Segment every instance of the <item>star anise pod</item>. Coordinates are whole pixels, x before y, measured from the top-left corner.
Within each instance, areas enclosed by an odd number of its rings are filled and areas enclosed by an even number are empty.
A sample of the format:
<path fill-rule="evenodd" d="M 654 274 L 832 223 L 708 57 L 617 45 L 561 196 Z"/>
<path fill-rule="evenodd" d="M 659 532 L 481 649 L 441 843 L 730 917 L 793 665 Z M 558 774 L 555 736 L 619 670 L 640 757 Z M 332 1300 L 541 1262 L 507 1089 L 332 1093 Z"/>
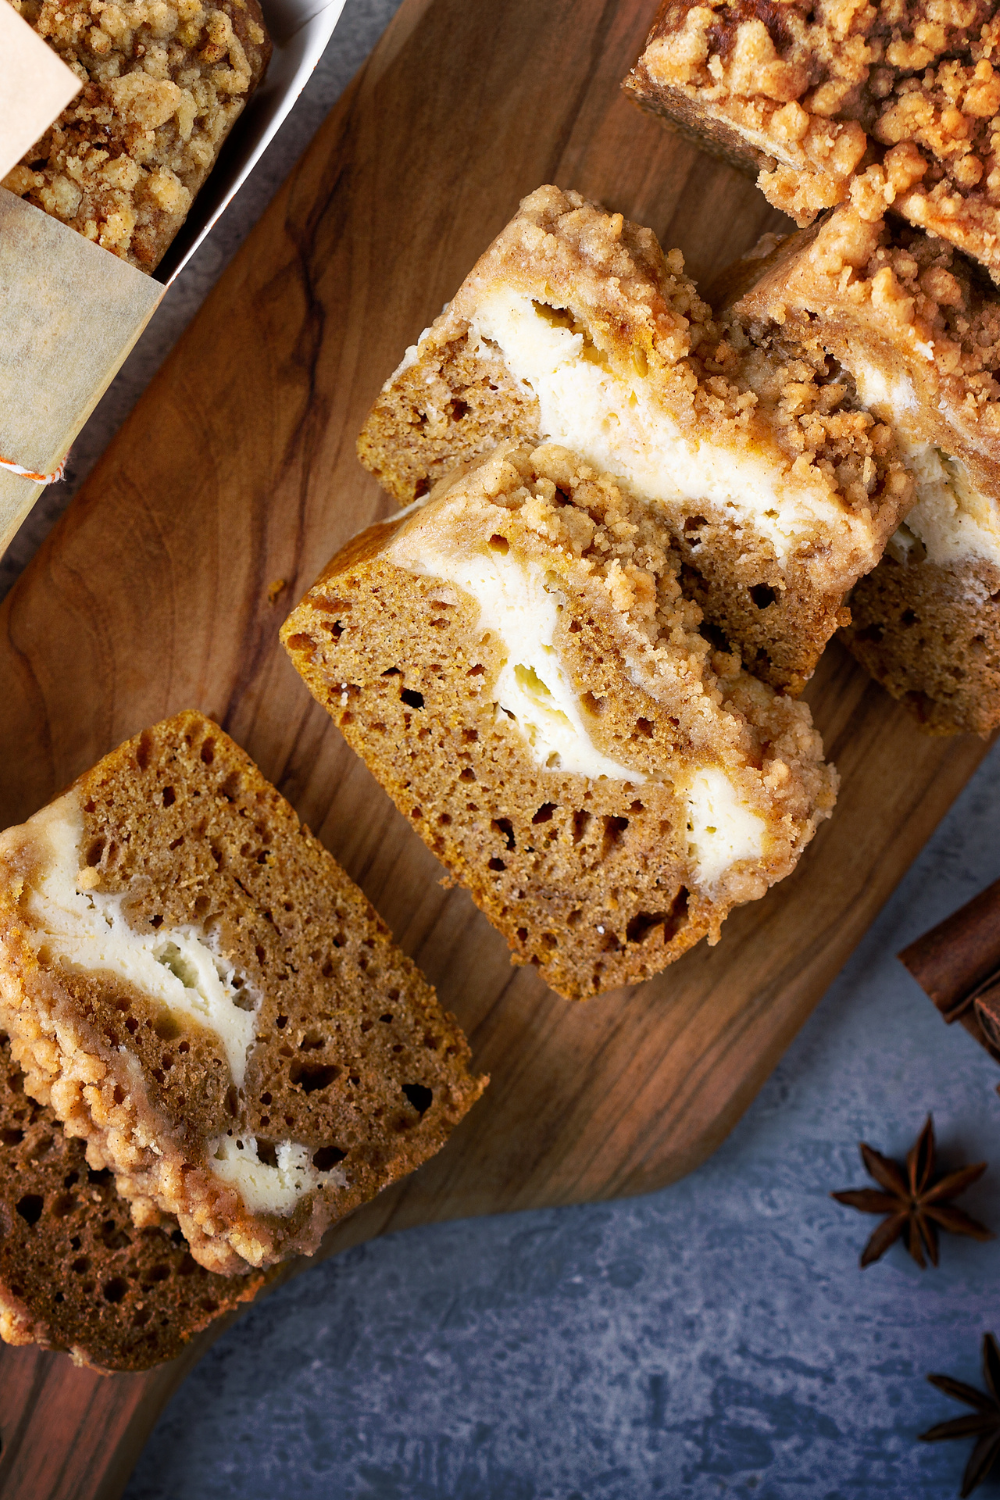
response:
<path fill-rule="evenodd" d="M 1000 1453 L 1000 1351 L 993 1333 L 986 1333 L 983 1340 L 983 1369 L 987 1392 L 983 1392 L 947 1375 L 932 1374 L 927 1377 L 930 1383 L 950 1397 L 972 1407 L 974 1413 L 938 1424 L 919 1436 L 923 1442 L 974 1436 L 978 1439 L 969 1458 L 963 1477 L 961 1495 L 963 1500 L 986 1478 Z"/>
<path fill-rule="evenodd" d="M 878 1260 L 903 1234 L 910 1254 L 922 1269 L 926 1267 L 925 1252 L 934 1266 L 938 1266 L 938 1228 L 984 1241 L 995 1237 L 988 1228 L 949 1202 L 978 1180 L 988 1166 L 985 1162 L 967 1166 L 935 1179 L 935 1141 L 932 1117 L 928 1115 L 924 1128 L 908 1154 L 904 1168 L 862 1141 L 859 1148 L 866 1171 L 882 1188 L 850 1190 L 830 1194 L 835 1200 L 864 1212 L 888 1215 L 869 1238 L 859 1259 L 862 1269 Z"/>

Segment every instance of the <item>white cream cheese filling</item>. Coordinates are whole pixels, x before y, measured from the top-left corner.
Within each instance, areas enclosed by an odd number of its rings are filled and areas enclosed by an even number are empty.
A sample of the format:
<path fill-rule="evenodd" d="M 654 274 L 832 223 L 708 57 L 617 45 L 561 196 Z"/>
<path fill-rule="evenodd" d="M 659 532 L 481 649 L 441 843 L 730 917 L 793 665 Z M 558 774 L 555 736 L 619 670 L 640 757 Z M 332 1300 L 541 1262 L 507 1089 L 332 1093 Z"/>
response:
<path fill-rule="evenodd" d="M 208 1159 L 211 1170 L 218 1178 L 238 1191 L 247 1210 L 252 1213 L 269 1213 L 287 1216 L 303 1196 L 317 1187 L 331 1184 L 346 1187 L 349 1180 L 343 1170 L 337 1167 L 321 1172 L 313 1164 L 309 1147 L 288 1141 L 276 1145 L 276 1165 L 266 1164 L 259 1159 L 257 1141 L 253 1136 L 233 1137 L 225 1135 L 209 1144 Z"/>
<path fill-rule="evenodd" d="M 912 546 L 912 535 L 924 544 L 929 561 L 946 566 L 971 557 L 982 557 L 1000 566 L 1000 506 L 975 486 L 963 462 L 915 435 L 912 427 L 919 410 L 919 401 L 911 379 L 902 373 L 890 377 L 869 361 L 853 358 L 849 365 L 863 403 L 893 427 L 902 452 L 916 479 L 917 499 L 889 546 L 894 556 L 903 560 Z"/>
<path fill-rule="evenodd" d="M 395 538 L 388 551 L 392 561 L 409 571 L 443 580 L 471 596 L 479 606 L 481 630 L 497 636 L 504 660 L 491 693 L 498 709 L 517 725 L 538 765 L 543 769 L 642 783 L 646 775 L 603 754 L 592 741 L 584 720 L 582 706 L 553 641 L 560 613 L 559 595 L 548 587 L 540 567 L 523 565 L 506 550 L 507 543 L 473 553 L 438 544 L 422 526 L 418 532 L 405 530 Z"/>
<path fill-rule="evenodd" d="M 916 478 L 918 498 L 906 517 L 906 525 L 925 545 L 930 562 L 947 565 L 972 557 L 982 557 L 1000 566 L 1000 514 L 995 503 L 974 485 L 964 463 L 930 444 L 905 443 L 900 444 Z"/>
<path fill-rule="evenodd" d="M 734 863 L 744 860 L 761 860 L 767 825 L 765 820 L 740 800 L 736 789 L 724 771 L 718 767 L 705 767 L 695 773 L 687 790 L 688 814 L 689 854 L 695 862 L 699 883 L 709 891 Z"/>
<path fill-rule="evenodd" d="M 38 929 L 28 935 L 38 948 L 44 947 L 56 962 L 78 972 L 110 974 L 128 982 L 181 1019 L 193 1021 L 211 1030 L 221 1042 L 235 1086 L 243 1085 L 248 1053 L 254 1042 L 259 997 L 250 1009 L 245 1008 L 251 997 L 231 963 L 211 947 L 211 939 L 194 924 L 143 934 L 131 930 L 123 911 L 125 894 L 102 894 L 86 885 L 95 872 L 81 865 L 82 814 L 76 796 L 70 792 L 31 817 L 28 825 L 49 851 L 49 858 L 27 897 L 27 911 Z"/>
<path fill-rule="evenodd" d="M 770 540 L 779 559 L 818 530 L 845 536 L 859 525 L 821 486 L 788 481 L 777 464 L 762 452 L 753 454 L 685 436 L 673 415 L 653 398 L 642 375 L 625 381 L 585 348 L 584 337 L 550 318 L 530 297 L 501 286 L 482 299 L 470 324 L 471 337 L 497 344 L 513 377 L 537 397 L 543 438 L 566 446 L 600 469 L 620 477 L 642 496 L 666 507 L 693 500 L 714 505 L 729 513 L 737 525 L 749 526 Z"/>
<path fill-rule="evenodd" d="M 521 564 L 501 545 L 476 553 L 465 553 L 429 535 L 431 525 L 417 523 L 396 536 L 388 551 L 392 561 L 407 570 L 442 580 L 474 598 L 480 609 L 480 625 L 498 638 L 505 660 L 492 692 L 497 708 L 516 723 L 541 769 L 556 769 L 640 784 L 648 779 L 644 773 L 617 763 L 597 750 L 585 728 L 580 702 L 553 643 L 559 612 L 559 594 L 547 587 L 542 569 Z M 693 773 L 686 789 L 688 848 L 699 884 L 709 891 L 736 861 L 760 859 L 767 826 L 765 820 L 740 800 L 739 793 L 721 767 L 705 767 Z"/>

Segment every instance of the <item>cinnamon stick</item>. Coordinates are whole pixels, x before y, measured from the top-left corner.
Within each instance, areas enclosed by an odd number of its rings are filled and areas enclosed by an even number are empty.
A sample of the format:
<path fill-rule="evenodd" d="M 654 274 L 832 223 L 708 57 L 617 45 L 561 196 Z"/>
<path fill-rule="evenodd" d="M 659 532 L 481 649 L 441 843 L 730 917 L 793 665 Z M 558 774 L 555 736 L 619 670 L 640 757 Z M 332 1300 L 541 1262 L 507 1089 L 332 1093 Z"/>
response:
<path fill-rule="evenodd" d="M 957 1020 L 1000 1062 L 1000 881 L 996 882 L 901 952 L 898 956 L 950 1024 Z"/>

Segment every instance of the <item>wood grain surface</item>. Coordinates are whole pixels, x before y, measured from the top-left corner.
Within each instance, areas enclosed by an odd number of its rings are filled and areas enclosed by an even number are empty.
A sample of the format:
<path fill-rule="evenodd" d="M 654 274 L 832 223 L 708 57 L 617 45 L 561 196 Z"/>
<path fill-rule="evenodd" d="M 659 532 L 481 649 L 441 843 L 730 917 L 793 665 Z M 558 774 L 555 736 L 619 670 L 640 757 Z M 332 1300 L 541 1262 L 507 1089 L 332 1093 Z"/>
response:
<path fill-rule="evenodd" d="M 695 950 L 656 981 L 576 1006 L 553 997 L 533 971 L 512 969 L 505 946 L 463 892 L 439 888 L 440 868 L 315 705 L 277 645 L 278 626 L 335 548 L 391 506 L 354 458 L 354 440 L 377 389 L 526 193 L 547 180 L 578 189 L 655 228 L 666 246 L 680 246 L 694 275 L 707 278 L 781 220 L 751 185 L 640 114 L 617 88 L 643 41 L 654 0 L 406 0 L 384 39 L 6 604 L 0 622 L 0 821 L 20 821 L 103 753 L 146 724 L 189 704 L 213 714 L 249 751 L 361 885 L 466 1028 L 493 1085 L 439 1157 L 330 1234 L 328 1254 L 380 1233 L 430 1221 L 652 1191 L 698 1166 L 732 1128 L 985 751 L 981 741 L 929 739 L 834 646 L 807 694 L 844 781 L 840 805 L 788 882 L 728 920 L 721 946 Z M 5 1500 L 86 1500 L 117 1495 L 162 1404 L 204 1344 L 173 1366 L 146 1376 L 102 1378 L 33 1349 L 0 1355 L 0 1484 Z"/>

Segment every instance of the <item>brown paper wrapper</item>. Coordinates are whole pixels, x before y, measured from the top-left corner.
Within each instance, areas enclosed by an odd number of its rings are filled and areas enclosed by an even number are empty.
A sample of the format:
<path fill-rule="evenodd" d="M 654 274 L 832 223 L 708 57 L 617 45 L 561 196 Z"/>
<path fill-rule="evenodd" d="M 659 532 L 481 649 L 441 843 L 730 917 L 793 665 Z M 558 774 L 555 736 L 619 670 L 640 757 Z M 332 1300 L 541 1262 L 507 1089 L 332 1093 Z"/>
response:
<path fill-rule="evenodd" d="M 0 182 L 43 134 L 81 88 L 81 82 L 54 51 L 9 4 L 0 7 Z"/>
<path fill-rule="evenodd" d="M 0 457 L 43 475 L 54 471 L 119 369 L 164 293 L 162 285 L 10 192 L 0 188 Z M 45 486 L 0 467 L 0 551 L 1 555 Z"/>
<path fill-rule="evenodd" d="M 903 950 L 898 956 L 950 1024 L 957 1020 L 1000 1062 L 1000 881 L 996 882 L 944 921 Z"/>

